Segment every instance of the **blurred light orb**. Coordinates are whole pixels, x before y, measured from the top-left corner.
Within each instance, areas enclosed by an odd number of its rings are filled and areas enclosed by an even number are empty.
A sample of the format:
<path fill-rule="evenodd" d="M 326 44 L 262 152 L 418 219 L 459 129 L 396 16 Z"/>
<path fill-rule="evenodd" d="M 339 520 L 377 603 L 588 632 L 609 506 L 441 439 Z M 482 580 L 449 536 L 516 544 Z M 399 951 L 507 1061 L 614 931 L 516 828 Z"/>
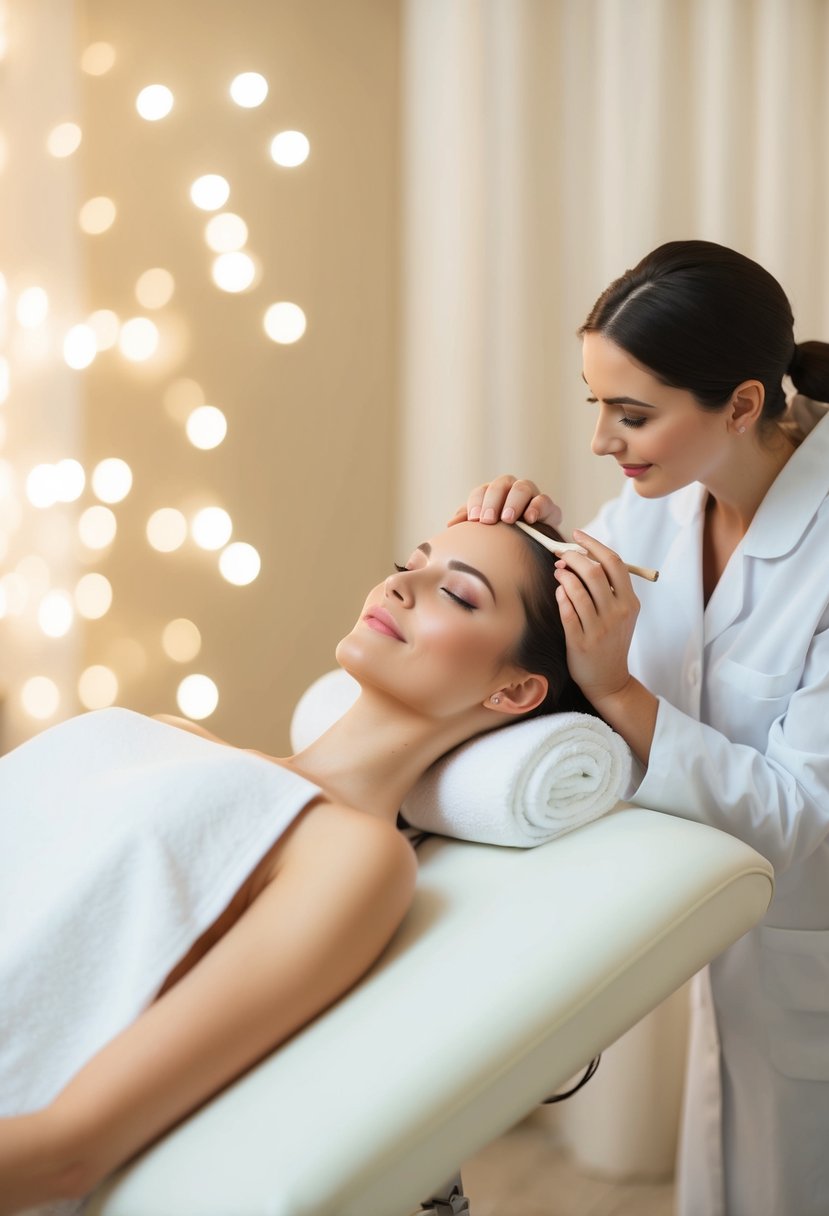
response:
<path fill-rule="evenodd" d="M 112 504 L 122 501 L 128 494 L 132 486 L 133 476 L 130 467 L 124 460 L 114 457 L 104 459 L 98 463 L 93 471 L 91 480 L 93 492 L 103 502 Z"/>
<path fill-rule="evenodd" d="M 50 507 L 58 501 L 59 481 L 55 466 L 47 463 L 42 463 L 33 467 L 26 478 L 25 489 L 26 496 L 33 507 L 43 509 Z"/>
<path fill-rule="evenodd" d="M 108 230 L 115 221 L 117 209 L 113 200 L 106 196 L 96 196 L 84 203 L 79 212 L 79 224 L 83 232 L 89 235 L 98 235 Z"/>
<path fill-rule="evenodd" d="M 270 146 L 270 154 L 275 163 L 283 167 L 296 167 L 306 160 L 310 151 L 310 142 L 302 132 L 291 130 L 286 130 L 276 135 L 273 139 Z"/>
<path fill-rule="evenodd" d="M 83 492 L 86 482 L 86 476 L 83 466 L 75 459 L 67 458 L 61 460 L 54 466 L 55 492 L 56 501 L 67 503 L 77 501 Z"/>
<path fill-rule="evenodd" d="M 0 404 L 3 404 L 8 399 L 10 388 L 10 371 L 8 359 L 5 355 L 0 355 Z"/>
<path fill-rule="evenodd" d="M 16 572 L 11 572 L 0 578 L 0 590 L 2 590 L 4 603 L 4 611 L 6 616 L 20 616 L 25 610 L 29 596 L 27 581 L 22 575 Z"/>
<path fill-rule="evenodd" d="M 200 177 L 191 184 L 190 197 L 195 206 L 202 210 L 209 211 L 217 210 L 225 205 L 230 193 L 230 185 L 224 177 L 214 174 L 208 174 Z"/>
<path fill-rule="evenodd" d="M 187 522 L 185 516 L 175 508 L 160 508 L 149 517 L 146 527 L 146 534 L 149 544 L 159 552 L 172 552 L 181 547 L 187 537 Z"/>
<path fill-rule="evenodd" d="M 113 597 L 112 587 L 108 579 L 103 575 L 97 572 L 92 572 L 82 576 L 75 588 L 74 597 L 75 605 L 79 614 L 86 619 L 95 620 L 102 618 L 110 609 Z"/>
<path fill-rule="evenodd" d="M 178 706 L 181 712 L 192 719 L 199 720 L 210 716 L 216 708 L 219 698 L 218 688 L 212 679 L 202 674 L 192 674 L 185 677 L 180 683 L 177 690 L 176 698 Z"/>
<path fill-rule="evenodd" d="M 205 226 L 205 239 L 208 247 L 217 253 L 225 253 L 238 251 L 246 244 L 248 237 L 248 230 L 247 225 L 241 217 L 231 212 L 222 212 L 212 217 Z"/>
<path fill-rule="evenodd" d="M 272 340 L 280 344 L 291 344 L 299 340 L 305 332 L 307 323 L 305 313 L 298 305 L 285 301 L 273 303 L 265 312 L 264 323 L 265 332 Z"/>
<path fill-rule="evenodd" d="M 157 327 L 150 319 L 143 317 L 134 317 L 124 323 L 121 328 L 118 339 L 118 346 L 124 356 L 132 362 L 142 362 L 151 358 L 156 352 L 159 342 L 159 333 Z"/>
<path fill-rule="evenodd" d="M 159 121 L 168 115 L 173 107 L 174 99 L 172 91 L 166 85 L 156 84 L 145 86 L 139 93 L 135 103 L 137 111 L 141 117 L 148 121 Z"/>
<path fill-rule="evenodd" d="M 65 122 L 53 127 L 47 139 L 47 150 L 53 157 L 62 159 L 72 155 L 80 145 L 82 138 L 82 132 L 80 126 L 73 122 Z"/>
<path fill-rule="evenodd" d="M 169 658 L 177 662 L 189 662 L 197 656 L 201 648 L 201 634 L 194 622 L 186 618 L 177 618 L 166 625 L 162 633 L 162 648 Z"/>
<path fill-rule="evenodd" d="M 37 617 L 39 625 L 44 634 L 50 637 L 56 638 L 65 636 L 71 628 L 74 618 L 74 609 L 71 597 L 65 591 L 55 590 L 48 592 L 41 601 L 38 608 Z"/>
<path fill-rule="evenodd" d="M 172 274 L 166 269 L 159 267 L 155 267 L 144 272 L 137 281 L 135 287 L 135 294 L 138 301 L 143 307 L 150 309 L 158 309 L 164 307 L 172 297 L 175 289 L 175 281 Z"/>
<path fill-rule="evenodd" d="M 111 544 L 115 537 L 117 529 L 117 522 L 114 513 L 107 507 L 100 505 L 96 505 L 88 508 L 82 513 L 78 522 L 78 530 L 81 541 L 88 548 L 97 550 L 106 548 Z"/>
<path fill-rule="evenodd" d="M 34 329 L 45 321 L 49 311 L 49 299 L 45 290 L 38 286 L 32 286 L 21 292 L 16 304 L 16 314 L 19 324 L 26 329 Z"/>
<path fill-rule="evenodd" d="M 82 370 L 89 366 L 94 360 L 98 351 L 96 335 L 89 325 L 82 323 L 71 327 L 66 333 L 63 343 L 63 354 L 64 360 L 69 367 L 78 370 Z"/>
<path fill-rule="evenodd" d="M 106 42 L 95 42 L 86 47 L 81 56 L 81 68 L 87 75 L 98 76 L 106 74 L 115 64 L 116 54 L 114 47 Z"/>
<path fill-rule="evenodd" d="M 78 685 L 78 695 L 81 703 L 87 710 L 94 710 L 106 708 L 113 705 L 118 695 L 118 680 L 112 669 L 104 665 L 92 665 L 84 670 L 79 678 Z"/>
<path fill-rule="evenodd" d="M 110 349 L 117 344 L 120 322 L 116 313 L 109 309 L 100 309 L 92 313 L 87 320 L 87 324 L 95 336 L 97 348 L 99 352 Z"/>
<path fill-rule="evenodd" d="M 35 676 L 27 680 L 21 688 L 21 701 L 24 711 L 32 717 L 39 720 L 44 720 L 50 718 L 57 712 L 60 702 L 60 695 L 58 687 L 54 681 L 44 676 Z"/>
<path fill-rule="evenodd" d="M 227 421 L 222 411 L 216 407 L 208 405 L 202 405 L 197 408 L 189 415 L 186 425 L 187 437 L 194 447 L 204 450 L 210 450 L 221 444 L 227 434 Z"/>
<path fill-rule="evenodd" d="M 256 72 L 244 72 L 235 77 L 230 86 L 230 95 L 234 102 L 242 108 L 255 108 L 263 103 L 268 93 L 268 83 L 265 77 Z"/>
<path fill-rule="evenodd" d="M 252 258 L 244 252 L 230 252 L 221 254 L 215 258 L 212 268 L 212 278 L 217 287 L 226 292 L 237 293 L 244 291 L 252 284 L 256 276 L 256 267 Z"/>
<path fill-rule="evenodd" d="M 194 517 L 191 524 L 191 534 L 195 543 L 201 548 L 207 550 L 217 550 L 226 545 L 229 540 L 233 530 L 233 526 L 231 518 L 225 510 L 219 507 L 206 507 L 199 511 Z"/>
<path fill-rule="evenodd" d="M 164 406 L 170 417 L 179 422 L 184 422 L 192 411 L 203 405 L 205 401 L 205 394 L 201 385 L 191 378 L 181 377 L 170 383 L 163 395 Z"/>
<path fill-rule="evenodd" d="M 230 583 L 239 586 L 246 585 L 254 581 L 260 572 L 261 560 L 257 551 L 252 545 L 242 542 L 234 542 L 224 549 L 219 560 L 220 573 Z"/>

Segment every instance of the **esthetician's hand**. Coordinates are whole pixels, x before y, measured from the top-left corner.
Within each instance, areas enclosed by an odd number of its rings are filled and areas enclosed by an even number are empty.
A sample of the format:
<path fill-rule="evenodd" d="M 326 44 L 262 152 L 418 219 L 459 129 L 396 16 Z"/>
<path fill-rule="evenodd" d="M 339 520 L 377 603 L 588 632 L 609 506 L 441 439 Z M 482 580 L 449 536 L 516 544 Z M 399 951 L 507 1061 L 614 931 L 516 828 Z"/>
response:
<path fill-rule="evenodd" d="M 447 527 L 466 520 L 478 520 L 484 523 L 494 523 L 500 520 L 511 523 L 522 517 L 529 523 L 541 522 L 557 528 L 562 518 L 561 509 L 531 481 L 504 474 L 491 482 L 482 484 L 471 491 L 466 502 L 448 522 Z"/>
<path fill-rule="evenodd" d="M 573 539 L 589 553 L 589 557 L 569 550 L 556 562 L 556 578 L 559 584 L 556 595 L 566 639 L 568 668 L 572 677 L 595 708 L 601 713 L 603 704 L 625 693 L 631 681 L 628 665 L 628 653 L 640 606 L 624 563 L 616 553 L 583 532 L 575 531 Z"/>

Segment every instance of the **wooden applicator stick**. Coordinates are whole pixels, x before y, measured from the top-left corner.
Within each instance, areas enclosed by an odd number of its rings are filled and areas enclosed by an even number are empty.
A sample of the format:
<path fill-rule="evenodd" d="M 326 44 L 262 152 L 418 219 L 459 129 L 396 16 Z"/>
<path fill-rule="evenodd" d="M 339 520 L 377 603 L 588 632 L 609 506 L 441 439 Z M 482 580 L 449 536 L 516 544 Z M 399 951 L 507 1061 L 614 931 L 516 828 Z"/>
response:
<path fill-rule="evenodd" d="M 574 543 L 555 541 L 521 520 L 517 520 L 515 524 L 551 553 L 555 555 L 560 555 L 569 551 L 581 553 L 582 555 L 589 556 L 586 549 Z M 628 572 L 653 582 L 658 581 L 659 571 L 625 563 L 625 567 Z"/>

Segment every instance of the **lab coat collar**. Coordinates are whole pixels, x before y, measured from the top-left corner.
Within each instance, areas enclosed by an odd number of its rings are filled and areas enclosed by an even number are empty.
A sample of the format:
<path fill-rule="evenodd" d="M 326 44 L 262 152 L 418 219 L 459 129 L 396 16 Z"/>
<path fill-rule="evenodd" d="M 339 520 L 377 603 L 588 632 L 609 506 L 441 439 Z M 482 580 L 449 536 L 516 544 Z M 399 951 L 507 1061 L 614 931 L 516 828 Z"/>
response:
<path fill-rule="evenodd" d="M 760 558 L 774 558 L 788 553 L 797 543 L 829 491 L 829 405 L 798 396 L 790 403 L 790 415 L 807 435 L 773 482 L 755 515 L 743 541 L 743 554 Z"/>

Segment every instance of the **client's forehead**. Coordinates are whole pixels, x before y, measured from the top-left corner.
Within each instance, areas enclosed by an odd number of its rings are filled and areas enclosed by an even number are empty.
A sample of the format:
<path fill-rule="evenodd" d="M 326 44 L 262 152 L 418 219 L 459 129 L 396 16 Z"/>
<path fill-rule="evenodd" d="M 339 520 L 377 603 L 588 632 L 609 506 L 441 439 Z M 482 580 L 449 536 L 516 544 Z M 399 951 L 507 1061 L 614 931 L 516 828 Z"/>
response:
<path fill-rule="evenodd" d="M 496 585 L 515 587 L 517 582 L 526 574 L 529 564 L 524 542 L 517 530 L 506 524 L 483 525 L 477 522 L 462 522 L 429 538 L 432 556 L 444 560 L 458 559 L 479 569 Z"/>

